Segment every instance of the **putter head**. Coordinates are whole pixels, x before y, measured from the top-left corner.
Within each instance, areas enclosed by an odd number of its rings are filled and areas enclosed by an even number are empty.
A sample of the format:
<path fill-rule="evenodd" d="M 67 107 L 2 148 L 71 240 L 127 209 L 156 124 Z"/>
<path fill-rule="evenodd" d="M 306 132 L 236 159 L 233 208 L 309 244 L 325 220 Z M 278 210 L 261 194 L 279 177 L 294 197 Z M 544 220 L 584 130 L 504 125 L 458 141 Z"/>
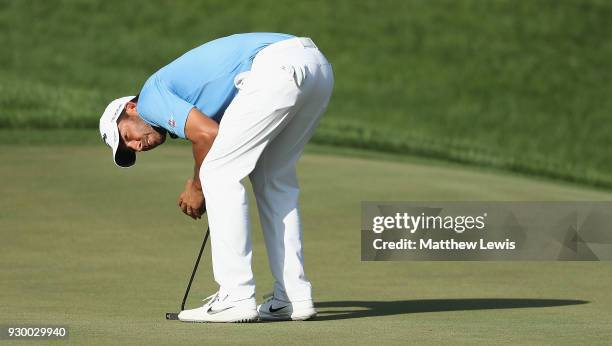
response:
<path fill-rule="evenodd" d="M 168 312 L 167 311 L 166 316 L 165 314 L 166 320 L 179 320 L 178 315 L 180 313 Z"/>

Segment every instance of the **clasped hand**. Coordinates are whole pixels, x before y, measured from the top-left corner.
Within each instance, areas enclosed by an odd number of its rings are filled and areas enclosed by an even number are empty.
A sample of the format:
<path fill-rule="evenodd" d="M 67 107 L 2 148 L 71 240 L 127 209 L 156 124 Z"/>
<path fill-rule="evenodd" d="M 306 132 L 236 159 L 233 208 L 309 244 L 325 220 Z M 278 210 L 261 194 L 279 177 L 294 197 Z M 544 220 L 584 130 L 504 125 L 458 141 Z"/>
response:
<path fill-rule="evenodd" d="M 184 191 L 180 195 L 178 199 L 178 205 L 183 212 L 185 214 L 189 216 L 195 220 L 200 218 L 206 210 L 205 206 L 203 193 L 200 187 L 196 186 L 193 181 L 193 179 L 188 179 L 186 183 Z"/>

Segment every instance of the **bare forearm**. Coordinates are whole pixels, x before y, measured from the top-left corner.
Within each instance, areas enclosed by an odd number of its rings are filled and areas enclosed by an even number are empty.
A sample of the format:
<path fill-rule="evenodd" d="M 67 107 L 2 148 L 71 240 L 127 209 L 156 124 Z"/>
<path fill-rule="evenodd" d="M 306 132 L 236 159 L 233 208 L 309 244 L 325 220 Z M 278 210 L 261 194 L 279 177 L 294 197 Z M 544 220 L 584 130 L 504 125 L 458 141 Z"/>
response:
<path fill-rule="evenodd" d="M 202 184 L 199 178 L 200 172 L 200 168 L 209 152 L 218 133 L 219 125 L 213 120 L 200 111 L 194 106 L 190 111 L 187 118 L 185 126 L 185 137 L 192 142 L 192 149 L 194 160 L 194 174 L 193 179 L 188 179 L 186 183 L 184 192 L 180 194 L 178 201 L 178 205 L 185 214 L 195 219 L 199 219 L 205 211 L 204 197 L 202 191 Z"/>
<path fill-rule="evenodd" d="M 213 143 L 214 139 L 208 138 L 203 138 L 198 142 L 192 142 L 192 147 L 194 162 L 194 169 L 193 184 L 197 189 L 201 190 L 201 183 L 199 178 L 199 174 L 200 168 Z"/>
<path fill-rule="evenodd" d="M 192 143 L 192 148 L 194 160 L 194 170 L 193 183 L 194 187 L 201 191 L 201 183 L 199 177 L 200 168 L 214 141 L 217 135 L 219 126 L 215 121 L 211 119 L 194 107 L 189 113 L 185 127 L 185 132 L 186 136 Z"/>

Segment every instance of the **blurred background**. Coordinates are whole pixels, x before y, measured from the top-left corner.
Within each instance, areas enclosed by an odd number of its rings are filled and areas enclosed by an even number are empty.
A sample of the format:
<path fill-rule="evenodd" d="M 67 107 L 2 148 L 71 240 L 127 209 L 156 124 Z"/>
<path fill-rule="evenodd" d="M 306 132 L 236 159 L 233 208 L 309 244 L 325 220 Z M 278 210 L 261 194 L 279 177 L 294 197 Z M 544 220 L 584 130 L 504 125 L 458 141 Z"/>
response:
<path fill-rule="evenodd" d="M 307 1 L 255 0 L 0 0 L 0 324 L 68 324 L 72 341 L 77 344 L 270 344 L 326 342 L 358 344 L 603 344 L 612 339 L 611 262 L 360 262 L 360 202 L 365 201 L 612 201 L 612 161 L 609 154 L 612 141 L 612 1 L 602 0 L 311 0 Z M 100 139 L 97 120 L 111 99 L 137 93 L 148 76 L 185 52 L 215 38 L 239 32 L 279 32 L 311 37 L 334 66 L 336 85 L 329 108 L 298 166 L 306 271 L 312 283 L 320 319 L 306 323 L 264 323 L 242 326 L 206 326 L 165 322 L 163 313 L 177 310 L 206 226 L 205 220 L 194 221 L 181 214 L 175 202 L 194 167 L 188 142 L 174 139 L 153 152 L 140 154 L 135 168 L 121 170 L 112 165 L 110 152 Z M 273 289 L 263 239 L 251 198 L 253 229 L 253 268 L 257 282 L 257 298 Z M 187 307 L 195 307 L 216 290 L 207 247 Z"/>
<path fill-rule="evenodd" d="M 611 187 L 612 183 L 611 137 L 612 43 L 612 6 L 609 1 L 526 1 L 440 0 L 432 1 L 370 0 L 304 1 L 239 0 L 229 4 L 225 1 L 125 1 L 77 0 L 67 1 L 0 0 L 0 127 L 7 129 L 40 128 L 96 128 L 99 116 L 108 101 L 119 96 L 137 93 L 148 76 L 181 54 L 209 40 L 234 33 L 259 31 L 282 32 L 311 37 L 333 64 L 337 82 L 330 107 L 314 142 L 424 156 L 506 169 Z"/>

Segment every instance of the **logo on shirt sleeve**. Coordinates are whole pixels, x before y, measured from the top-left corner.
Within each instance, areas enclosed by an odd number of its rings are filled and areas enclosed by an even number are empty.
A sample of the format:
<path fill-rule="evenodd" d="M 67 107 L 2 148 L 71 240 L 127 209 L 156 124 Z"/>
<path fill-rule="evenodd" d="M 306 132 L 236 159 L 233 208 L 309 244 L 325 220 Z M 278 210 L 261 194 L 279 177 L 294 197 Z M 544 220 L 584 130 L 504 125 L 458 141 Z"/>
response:
<path fill-rule="evenodd" d="M 173 128 L 176 126 L 176 123 L 172 115 L 171 114 L 170 118 L 167 123 L 168 123 L 169 126 Z"/>

